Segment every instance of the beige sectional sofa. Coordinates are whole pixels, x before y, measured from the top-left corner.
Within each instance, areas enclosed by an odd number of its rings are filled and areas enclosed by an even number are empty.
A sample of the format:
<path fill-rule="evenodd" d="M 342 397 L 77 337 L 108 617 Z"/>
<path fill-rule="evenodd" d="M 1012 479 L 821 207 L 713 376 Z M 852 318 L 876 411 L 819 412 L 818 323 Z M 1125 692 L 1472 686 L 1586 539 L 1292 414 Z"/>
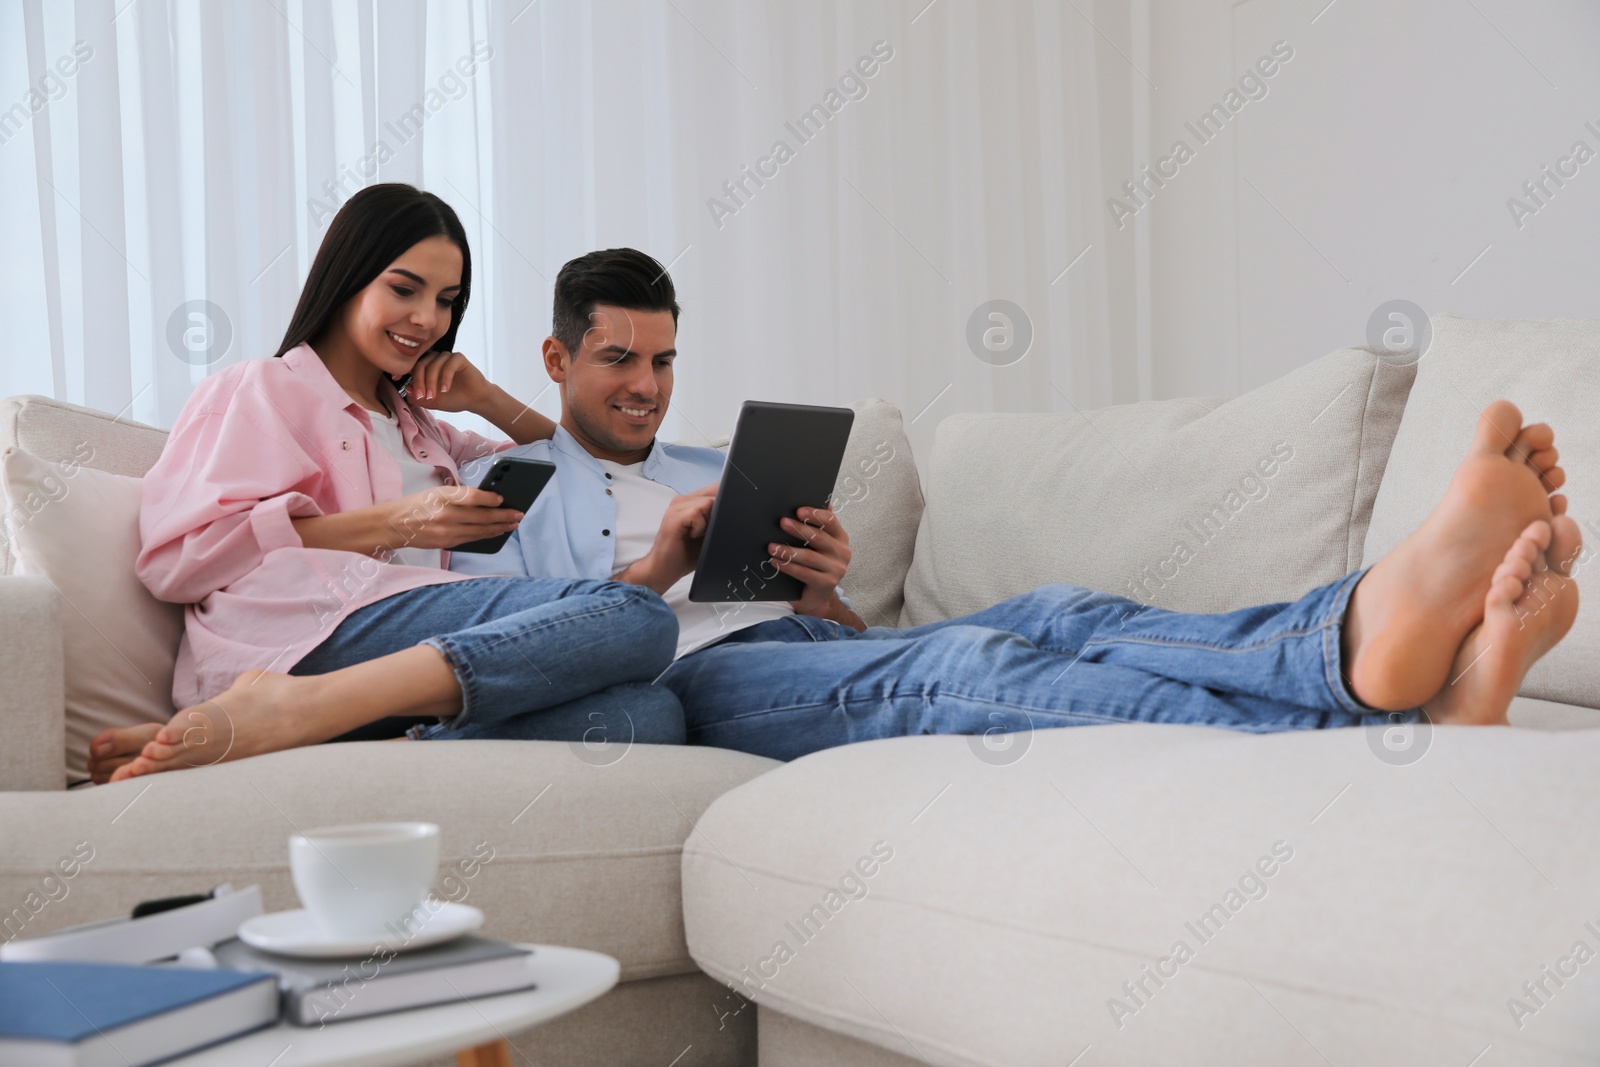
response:
<path fill-rule="evenodd" d="M 495 853 L 458 896 L 485 908 L 490 936 L 583 945 L 618 956 L 625 979 L 613 993 L 565 1020 L 512 1038 L 538 1064 L 1053 1064 L 1590 1063 L 1600 1042 L 1600 853 L 1585 841 L 1600 812 L 1600 732 L 1600 621 L 1587 603 L 1569 640 L 1532 674 L 1507 729 L 1392 727 L 1261 736 L 1182 726 L 1107 726 L 982 738 L 912 737 L 829 750 L 785 765 L 721 750 L 499 742 L 327 745 L 117 784 L 64 789 L 72 664 L 114 654 L 85 635 L 52 579 L 12 573 L 0 578 L 0 695 L 9 744 L 0 750 L 0 921 L 23 908 L 22 936 L 125 911 L 137 900 L 227 882 L 261 884 L 269 909 L 295 906 L 284 841 L 296 825 L 381 818 L 428 818 L 444 827 L 446 869 L 487 841 Z M 945 420 L 919 478 L 893 408 L 863 403 L 839 491 L 858 560 L 846 590 L 871 621 L 916 624 L 974 609 L 1047 581 L 1075 582 L 1190 611 L 1290 598 L 1378 558 L 1439 498 L 1481 404 L 1503 394 L 1557 427 L 1575 516 L 1589 530 L 1600 463 L 1600 326 L 1577 322 L 1482 322 L 1440 317 L 1421 363 L 1363 349 L 1342 349 L 1242 398 L 1155 402 L 1065 415 L 966 415 Z M 40 398 L 13 398 L 0 409 L 0 444 L 59 462 L 90 440 L 100 469 L 137 476 L 159 450 L 159 431 Z M 83 841 L 94 858 L 44 892 L 55 863 Z"/>

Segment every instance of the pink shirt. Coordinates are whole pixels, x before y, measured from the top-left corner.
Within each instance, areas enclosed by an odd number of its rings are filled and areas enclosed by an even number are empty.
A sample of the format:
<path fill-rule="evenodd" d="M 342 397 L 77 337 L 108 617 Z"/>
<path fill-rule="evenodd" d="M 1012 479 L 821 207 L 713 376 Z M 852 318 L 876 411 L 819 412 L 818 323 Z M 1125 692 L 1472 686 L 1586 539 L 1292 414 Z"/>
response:
<path fill-rule="evenodd" d="M 410 589 L 474 577 L 445 570 L 386 563 L 361 553 L 305 547 L 290 520 L 364 507 L 402 497 L 400 465 L 373 437 L 369 412 L 344 391 L 309 345 L 300 345 L 279 358 L 245 360 L 199 383 L 173 427 L 159 459 L 144 478 L 140 520 L 142 543 L 135 573 L 158 600 L 186 604 L 186 625 L 177 660 L 172 695 L 176 709 L 195 705 L 229 688 L 239 673 L 257 667 L 285 673 L 357 608 Z M 458 484 L 459 465 L 510 446 L 436 420 L 430 412 L 406 403 L 385 375 L 378 396 L 396 413 L 409 452 L 438 470 L 447 484 Z"/>

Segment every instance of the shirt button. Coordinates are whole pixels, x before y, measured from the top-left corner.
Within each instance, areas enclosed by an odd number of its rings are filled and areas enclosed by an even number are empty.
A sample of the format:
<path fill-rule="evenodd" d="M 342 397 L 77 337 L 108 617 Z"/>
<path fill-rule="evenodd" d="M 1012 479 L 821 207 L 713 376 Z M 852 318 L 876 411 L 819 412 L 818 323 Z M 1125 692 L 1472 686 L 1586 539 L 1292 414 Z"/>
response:
<path fill-rule="evenodd" d="M 607 472 L 605 475 L 606 479 L 611 480 L 613 476 L 612 475 L 611 473 Z"/>
<path fill-rule="evenodd" d="M 427 451 L 424 450 L 419 452 L 420 458 L 427 458 L 428 454 Z"/>
<path fill-rule="evenodd" d="M 612 489 L 607 487 L 606 491 L 606 495 L 614 495 Z"/>
<path fill-rule="evenodd" d="M 602 536 L 610 536 L 610 529 L 602 529 Z"/>
<path fill-rule="evenodd" d="M 349 450 L 350 445 L 348 440 L 341 440 L 340 444 L 342 450 Z"/>

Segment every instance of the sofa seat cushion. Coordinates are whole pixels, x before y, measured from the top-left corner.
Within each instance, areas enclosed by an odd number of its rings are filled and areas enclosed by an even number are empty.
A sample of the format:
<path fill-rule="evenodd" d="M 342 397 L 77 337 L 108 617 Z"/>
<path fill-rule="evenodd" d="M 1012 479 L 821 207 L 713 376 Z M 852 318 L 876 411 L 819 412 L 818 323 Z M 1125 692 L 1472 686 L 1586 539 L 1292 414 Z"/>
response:
<path fill-rule="evenodd" d="M 1241 397 L 1158 401 L 1051 415 L 975 414 L 953 416 L 941 422 L 923 480 L 926 500 L 905 592 L 901 625 L 916 625 L 964 615 L 1049 582 L 1078 584 L 1171 609 L 1215 612 L 1295 598 L 1358 567 L 1371 509 L 1415 368 L 1387 360 L 1365 348 L 1338 350 Z"/>
<path fill-rule="evenodd" d="M 1370 564 L 1394 547 L 1437 505 L 1465 452 L 1479 412 L 1493 400 L 1504 397 L 1519 406 L 1526 421 L 1551 423 L 1568 481 L 1564 489 L 1586 542 L 1579 569 L 1589 565 L 1600 548 L 1600 420 L 1595 419 L 1595 397 L 1600 394 L 1600 321 L 1567 319 L 1535 320 L 1478 320 L 1440 314 L 1432 319 L 1432 343 L 1418 365 L 1416 380 L 1394 441 L 1389 468 L 1375 502 L 1363 558 Z M 1521 692 L 1537 698 L 1600 709 L 1600 604 L 1592 592 L 1580 598 L 1578 618 L 1568 636 L 1529 672 Z"/>
<path fill-rule="evenodd" d="M 931 1065 L 1068 1064 L 1090 1047 L 1083 1064 L 1469 1063 L 1492 1043 L 1495 1064 L 1588 1064 L 1600 1042 L 1600 981 L 1570 976 L 1600 968 L 1600 852 L 1581 845 L 1600 813 L 1591 767 L 1600 756 L 1600 733 L 1455 727 L 1419 734 L 1402 758 L 1386 743 L 1384 727 L 1258 735 L 1179 726 L 1126 725 L 1035 731 L 1009 764 L 983 759 L 967 737 L 904 738 L 859 744 L 803 757 L 722 796 L 703 815 L 682 856 L 689 951 L 706 971 L 770 1010 Z"/>
<path fill-rule="evenodd" d="M 381 820 L 426 820 L 441 825 L 442 843 L 437 897 L 469 903 L 486 912 L 485 937 L 575 945 L 605 952 L 621 960 L 623 980 L 692 972 L 682 933 L 679 852 L 697 817 L 715 797 L 776 765 L 770 761 L 724 750 L 637 745 L 612 751 L 552 742 L 498 741 L 376 741 L 320 745 L 64 793 L 0 793 L 0 940 L 123 915 L 142 899 L 207 890 L 219 882 L 260 885 L 268 911 L 298 908 L 288 869 L 288 836 L 299 828 Z"/>

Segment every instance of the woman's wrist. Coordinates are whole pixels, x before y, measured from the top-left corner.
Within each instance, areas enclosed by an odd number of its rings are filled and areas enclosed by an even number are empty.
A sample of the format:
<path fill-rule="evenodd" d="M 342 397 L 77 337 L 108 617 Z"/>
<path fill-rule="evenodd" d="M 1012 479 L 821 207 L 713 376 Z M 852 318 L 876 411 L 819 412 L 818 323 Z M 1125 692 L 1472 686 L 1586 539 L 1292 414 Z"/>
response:
<path fill-rule="evenodd" d="M 392 550 L 403 534 L 389 521 L 388 510 L 383 504 L 349 510 L 328 515 L 291 519 L 304 547 L 351 551 L 371 556 Z"/>
<path fill-rule="evenodd" d="M 523 443 L 519 438 L 515 424 L 519 421 L 520 407 L 505 389 L 490 382 L 488 395 L 483 402 L 470 409 L 475 414 L 495 426 L 508 436 Z"/>
<path fill-rule="evenodd" d="M 538 440 L 547 439 L 553 435 L 554 425 L 547 417 L 518 401 L 500 386 L 490 383 L 490 394 L 483 402 L 468 410 L 494 425 L 518 444 L 528 444 Z"/>

